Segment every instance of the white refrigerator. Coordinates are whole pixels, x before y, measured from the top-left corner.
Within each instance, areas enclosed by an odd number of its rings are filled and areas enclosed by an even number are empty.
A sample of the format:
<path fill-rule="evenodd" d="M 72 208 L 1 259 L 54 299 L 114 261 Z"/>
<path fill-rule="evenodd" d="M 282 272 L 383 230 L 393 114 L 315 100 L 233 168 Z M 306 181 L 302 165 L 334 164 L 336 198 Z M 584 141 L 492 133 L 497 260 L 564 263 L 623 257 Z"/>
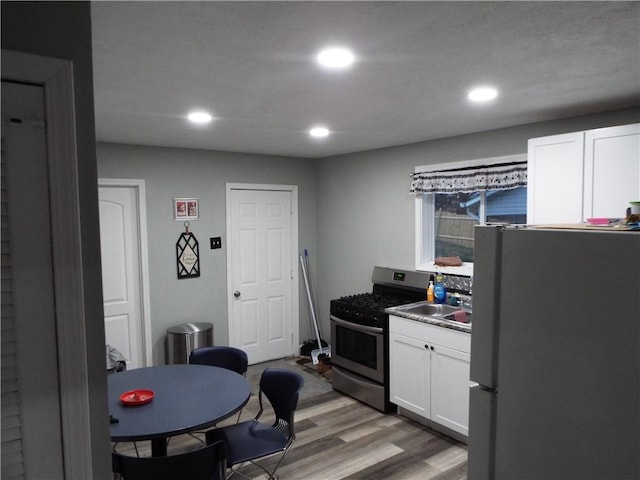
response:
<path fill-rule="evenodd" d="M 622 232 L 544 229 L 478 225 L 475 232 L 475 248 L 473 294 L 473 327 L 471 343 L 471 380 L 478 384 L 471 387 L 468 470 L 468 479 L 602 480 L 640 479 L 640 232 Z"/>

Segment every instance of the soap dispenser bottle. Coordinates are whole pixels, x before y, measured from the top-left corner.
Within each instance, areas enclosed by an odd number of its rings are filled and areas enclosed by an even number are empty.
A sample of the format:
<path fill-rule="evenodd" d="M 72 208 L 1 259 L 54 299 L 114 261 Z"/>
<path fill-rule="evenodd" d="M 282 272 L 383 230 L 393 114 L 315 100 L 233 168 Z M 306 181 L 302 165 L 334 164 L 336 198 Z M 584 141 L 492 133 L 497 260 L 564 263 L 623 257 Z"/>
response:
<path fill-rule="evenodd" d="M 427 294 L 426 298 L 428 303 L 434 303 L 434 289 L 433 280 L 429 280 L 429 285 L 427 289 Z"/>
<path fill-rule="evenodd" d="M 442 275 L 438 272 L 436 275 L 436 283 L 434 287 L 434 297 L 435 303 L 440 304 L 444 304 L 446 301 L 446 289 L 444 284 Z"/>

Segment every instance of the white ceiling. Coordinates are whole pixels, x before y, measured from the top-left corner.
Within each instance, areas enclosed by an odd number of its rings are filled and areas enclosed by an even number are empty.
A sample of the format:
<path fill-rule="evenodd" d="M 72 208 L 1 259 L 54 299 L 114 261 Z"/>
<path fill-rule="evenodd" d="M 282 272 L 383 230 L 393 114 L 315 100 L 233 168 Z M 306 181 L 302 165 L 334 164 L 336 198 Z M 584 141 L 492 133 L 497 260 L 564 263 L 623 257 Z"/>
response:
<path fill-rule="evenodd" d="M 92 2 L 92 13 L 96 124 L 99 141 L 315 158 L 398 145 L 528 123 L 640 105 L 640 2 L 272 2 L 208 2 Z M 347 72 L 325 72 L 312 61 L 320 46 L 345 45 L 354 49 L 359 61 Z M 500 97 L 488 105 L 470 105 L 466 99 L 468 88 L 481 83 L 491 83 L 500 89 Z M 194 106 L 210 110 L 217 119 L 207 127 L 193 128 L 183 117 Z M 315 123 L 324 123 L 335 133 L 323 140 L 311 139 L 305 132 Z"/>

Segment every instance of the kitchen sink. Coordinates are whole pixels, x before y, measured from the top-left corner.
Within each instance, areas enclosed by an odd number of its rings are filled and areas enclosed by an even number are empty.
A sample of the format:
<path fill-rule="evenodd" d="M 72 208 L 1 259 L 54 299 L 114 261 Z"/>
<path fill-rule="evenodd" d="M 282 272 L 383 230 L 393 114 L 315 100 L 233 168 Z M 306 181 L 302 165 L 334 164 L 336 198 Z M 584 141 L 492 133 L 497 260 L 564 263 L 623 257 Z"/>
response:
<path fill-rule="evenodd" d="M 443 317 L 461 309 L 459 307 L 455 307 L 450 305 L 442 304 L 428 304 L 410 304 L 405 307 L 398 307 L 397 309 L 408 313 L 427 316 L 432 316 Z"/>
<path fill-rule="evenodd" d="M 431 304 L 424 302 L 420 302 L 397 307 L 394 309 L 400 312 L 428 317 L 431 317 L 440 321 L 451 322 L 455 324 L 470 325 L 472 321 L 472 312 L 457 306 L 453 306 L 445 304 Z M 462 312 L 463 311 L 466 313 L 461 318 L 466 321 L 461 321 L 460 314 L 455 312 Z"/>
<path fill-rule="evenodd" d="M 465 321 L 460 321 L 459 317 L 457 318 L 455 317 L 453 313 L 448 315 L 446 315 L 442 318 L 445 320 L 457 323 L 470 324 L 472 323 L 472 313 L 468 311 L 464 310 L 465 314 L 463 317 Z"/>

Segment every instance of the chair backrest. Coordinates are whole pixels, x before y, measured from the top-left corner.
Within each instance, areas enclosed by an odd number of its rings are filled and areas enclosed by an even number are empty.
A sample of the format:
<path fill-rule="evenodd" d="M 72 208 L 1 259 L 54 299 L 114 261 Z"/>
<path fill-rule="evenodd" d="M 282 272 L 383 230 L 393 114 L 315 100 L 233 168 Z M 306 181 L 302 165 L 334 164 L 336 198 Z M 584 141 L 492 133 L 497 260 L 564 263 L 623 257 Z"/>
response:
<path fill-rule="evenodd" d="M 243 375 L 247 372 L 248 366 L 248 355 L 242 350 L 237 348 L 226 346 L 214 346 L 212 347 L 203 347 L 195 349 L 191 352 L 189 359 L 189 364 L 196 364 L 214 366 L 225 368 L 236 372 Z"/>
<path fill-rule="evenodd" d="M 124 480 L 174 480 L 182 478 L 193 480 L 221 480 L 225 479 L 226 459 L 226 449 L 223 440 L 204 447 L 184 454 L 158 457 L 138 457 L 126 456 L 116 452 L 112 452 L 112 464 L 113 472 L 120 474 Z"/>
<path fill-rule="evenodd" d="M 293 435 L 293 416 L 297 406 L 300 391 L 304 384 L 304 379 L 300 374 L 291 370 L 276 368 L 268 368 L 263 371 L 260 382 L 260 404 L 262 411 L 262 394 L 266 396 L 273 408 L 276 416 L 275 424 L 279 424 L 283 421 L 286 421 Z"/>

